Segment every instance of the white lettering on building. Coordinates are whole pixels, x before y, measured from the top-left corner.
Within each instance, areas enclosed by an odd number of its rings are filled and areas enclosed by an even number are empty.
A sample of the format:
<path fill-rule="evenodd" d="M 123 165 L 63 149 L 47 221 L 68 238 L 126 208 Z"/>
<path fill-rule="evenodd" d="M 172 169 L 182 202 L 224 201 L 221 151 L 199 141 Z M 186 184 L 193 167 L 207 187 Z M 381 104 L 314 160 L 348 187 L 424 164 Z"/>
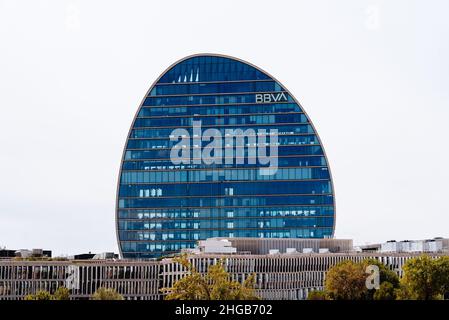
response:
<path fill-rule="evenodd" d="M 288 100 L 286 94 L 283 92 L 279 92 L 281 93 L 267 93 L 257 94 L 255 95 L 255 99 L 256 103 L 266 103 L 277 102 L 286 101 Z"/>

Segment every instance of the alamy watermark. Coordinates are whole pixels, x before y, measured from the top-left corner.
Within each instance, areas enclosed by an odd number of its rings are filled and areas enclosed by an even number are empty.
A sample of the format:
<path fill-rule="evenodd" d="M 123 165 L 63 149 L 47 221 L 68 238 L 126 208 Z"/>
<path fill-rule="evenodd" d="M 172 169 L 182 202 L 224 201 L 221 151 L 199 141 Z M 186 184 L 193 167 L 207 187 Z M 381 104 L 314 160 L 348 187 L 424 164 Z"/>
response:
<path fill-rule="evenodd" d="M 368 265 L 365 270 L 365 273 L 368 274 L 365 283 L 367 289 L 370 290 L 374 289 L 378 290 L 380 287 L 380 274 L 379 267 L 376 265 Z"/>
<path fill-rule="evenodd" d="M 275 175 L 278 169 L 278 129 L 272 129 L 267 132 L 265 128 L 256 130 L 249 128 L 245 130 L 232 128 L 224 129 L 224 137 L 221 130 L 214 128 L 209 128 L 202 131 L 201 121 L 193 121 L 191 138 L 189 131 L 183 128 L 178 128 L 172 131 L 170 135 L 170 141 L 180 141 L 171 148 L 170 155 L 170 159 L 174 165 L 185 164 L 185 165 L 194 164 L 218 165 L 227 164 L 244 164 L 246 158 L 248 164 L 260 164 L 259 171 L 260 175 Z M 207 143 L 203 149 L 203 142 Z"/>
<path fill-rule="evenodd" d="M 78 266 L 74 265 L 69 265 L 67 269 L 67 277 L 65 281 L 65 287 L 68 289 L 79 289 L 80 287 L 80 271 Z"/>

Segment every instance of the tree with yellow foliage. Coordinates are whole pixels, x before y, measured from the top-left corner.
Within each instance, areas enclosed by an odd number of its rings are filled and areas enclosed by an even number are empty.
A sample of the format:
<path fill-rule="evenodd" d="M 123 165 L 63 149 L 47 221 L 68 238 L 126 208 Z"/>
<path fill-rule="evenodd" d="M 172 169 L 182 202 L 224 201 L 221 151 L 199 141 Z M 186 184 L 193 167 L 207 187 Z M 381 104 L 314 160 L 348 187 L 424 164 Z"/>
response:
<path fill-rule="evenodd" d="M 216 264 L 209 267 L 207 273 L 203 274 L 197 271 L 185 254 L 173 259 L 184 267 L 189 274 L 174 283 L 173 287 L 160 289 L 166 294 L 165 299 L 168 300 L 258 300 L 259 298 L 255 292 L 254 285 L 255 279 L 253 273 L 242 283 L 232 280 L 228 272 L 225 270 L 223 261 L 221 260 Z"/>

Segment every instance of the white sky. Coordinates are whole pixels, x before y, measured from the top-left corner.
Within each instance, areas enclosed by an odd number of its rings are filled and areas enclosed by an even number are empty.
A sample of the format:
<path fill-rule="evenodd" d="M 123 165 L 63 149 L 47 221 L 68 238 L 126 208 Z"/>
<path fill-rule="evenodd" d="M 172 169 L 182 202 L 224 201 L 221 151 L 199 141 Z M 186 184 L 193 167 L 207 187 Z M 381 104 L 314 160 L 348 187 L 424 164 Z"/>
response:
<path fill-rule="evenodd" d="M 334 179 L 337 203 L 336 238 L 354 238 L 356 244 L 394 239 L 418 239 L 439 236 L 449 237 L 449 150 L 449 1 L 356 0 L 352 1 L 209 1 L 34 1 L 0 0 L 0 245 L 15 249 L 35 247 L 53 249 L 55 254 L 70 254 L 82 252 L 117 251 L 115 228 L 115 193 L 121 154 L 132 119 L 145 93 L 153 81 L 172 63 L 189 54 L 204 52 L 222 53 L 242 58 L 259 66 L 281 81 L 300 101 L 316 126 L 327 152 Z"/>

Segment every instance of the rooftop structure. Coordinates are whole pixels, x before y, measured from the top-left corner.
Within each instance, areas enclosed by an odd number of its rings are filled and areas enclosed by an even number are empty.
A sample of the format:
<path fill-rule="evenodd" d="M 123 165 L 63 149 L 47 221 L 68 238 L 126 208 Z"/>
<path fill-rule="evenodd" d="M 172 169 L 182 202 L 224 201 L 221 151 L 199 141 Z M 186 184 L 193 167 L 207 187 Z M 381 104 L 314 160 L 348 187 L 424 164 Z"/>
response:
<path fill-rule="evenodd" d="M 380 252 L 384 253 L 395 252 L 399 253 L 404 252 L 419 252 L 423 253 L 434 252 L 436 253 L 441 252 L 449 252 L 449 238 L 442 238 L 438 237 L 433 239 L 415 240 L 403 240 L 401 241 L 391 240 L 384 243 L 364 245 L 360 246 L 360 250 L 364 252 L 372 251 L 373 252 Z"/>

